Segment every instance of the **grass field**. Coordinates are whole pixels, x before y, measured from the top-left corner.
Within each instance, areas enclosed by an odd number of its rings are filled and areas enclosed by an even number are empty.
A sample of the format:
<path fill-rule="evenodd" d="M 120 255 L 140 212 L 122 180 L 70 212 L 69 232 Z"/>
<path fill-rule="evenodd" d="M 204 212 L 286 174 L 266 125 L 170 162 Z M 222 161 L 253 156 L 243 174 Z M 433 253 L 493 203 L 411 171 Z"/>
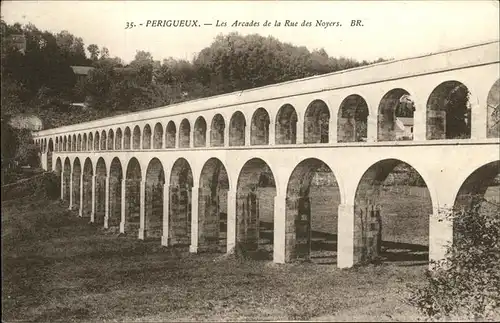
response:
<path fill-rule="evenodd" d="M 129 237 L 117 237 L 76 217 L 76 213 L 65 210 L 62 203 L 43 199 L 8 200 L 2 204 L 2 281 L 2 317 L 4 321 L 180 321 L 207 320 L 400 320 L 416 318 L 415 310 L 403 302 L 407 282 L 419 283 L 423 282 L 425 266 L 402 266 L 386 265 L 346 270 L 312 264 L 296 264 L 278 265 L 268 261 L 239 260 L 215 254 L 189 254 L 185 250 L 160 247 L 157 241 L 145 242 Z"/>

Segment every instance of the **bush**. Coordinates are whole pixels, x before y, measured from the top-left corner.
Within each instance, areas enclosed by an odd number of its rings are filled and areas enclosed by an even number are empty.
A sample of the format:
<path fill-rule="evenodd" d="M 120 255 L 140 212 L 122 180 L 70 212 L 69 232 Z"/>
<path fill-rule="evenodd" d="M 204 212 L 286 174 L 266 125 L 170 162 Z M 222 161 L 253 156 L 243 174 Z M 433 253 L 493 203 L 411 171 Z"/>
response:
<path fill-rule="evenodd" d="M 427 284 L 423 287 L 413 289 L 410 301 L 414 305 L 431 320 L 500 320 L 500 227 L 499 206 L 492 203 L 476 197 L 469 208 L 452 212 L 454 224 L 454 244 L 448 248 L 445 260 L 433 264 L 435 269 L 427 272 Z"/>

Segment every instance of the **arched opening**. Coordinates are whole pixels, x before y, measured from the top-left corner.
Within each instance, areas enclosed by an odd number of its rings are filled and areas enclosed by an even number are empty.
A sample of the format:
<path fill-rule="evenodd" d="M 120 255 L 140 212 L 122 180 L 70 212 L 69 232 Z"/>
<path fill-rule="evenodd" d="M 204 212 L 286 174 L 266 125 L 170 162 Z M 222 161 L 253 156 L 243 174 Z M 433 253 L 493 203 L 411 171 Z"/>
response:
<path fill-rule="evenodd" d="M 119 128 L 116 130 L 115 143 L 115 150 L 121 150 L 122 148 L 122 133 L 121 128 Z"/>
<path fill-rule="evenodd" d="M 68 203 L 69 203 L 70 199 L 70 192 L 71 192 L 70 188 L 71 168 L 71 164 L 69 158 L 66 158 L 64 164 L 63 175 L 63 200 Z"/>
<path fill-rule="evenodd" d="M 60 158 L 58 157 L 56 160 L 55 169 L 55 173 L 58 179 L 59 187 L 59 189 L 61 184 L 62 170 L 62 162 Z M 63 197 L 61 194 L 60 198 L 63 199 Z M 60 144 L 60 141 L 59 142 Z"/>
<path fill-rule="evenodd" d="M 210 134 L 211 138 L 211 146 L 214 147 L 220 147 L 224 146 L 224 137 L 225 123 L 224 119 L 221 114 L 217 114 L 213 117 L 212 121 Z"/>
<path fill-rule="evenodd" d="M 82 141 L 81 134 L 78 134 L 77 139 L 77 151 L 81 151 L 82 149 Z"/>
<path fill-rule="evenodd" d="M 270 120 L 269 115 L 264 108 L 258 108 L 254 113 L 252 117 L 251 126 L 251 145 L 269 145 L 269 128 Z"/>
<path fill-rule="evenodd" d="M 107 138 L 106 131 L 104 130 L 102 130 L 101 137 L 100 149 L 102 150 L 106 150 L 107 148 L 106 146 L 107 142 Z"/>
<path fill-rule="evenodd" d="M 63 142 L 63 149 L 64 151 L 68 151 L 68 145 L 67 138 L 65 135 Z"/>
<path fill-rule="evenodd" d="M 143 131 L 143 142 L 142 149 L 151 149 L 151 135 L 152 137 L 151 129 L 149 125 L 150 124 L 146 124 Z"/>
<path fill-rule="evenodd" d="M 377 141 L 388 141 L 413 140 L 413 130 L 414 122 L 413 120 L 415 108 L 414 102 L 407 91 L 401 88 L 397 88 L 390 91 L 384 95 L 379 105 L 378 112 L 378 128 Z"/>
<path fill-rule="evenodd" d="M 87 139 L 87 135 L 85 132 L 82 137 L 83 138 L 82 143 L 82 149 L 83 151 L 87 151 L 88 147 Z"/>
<path fill-rule="evenodd" d="M 206 122 L 204 118 L 200 116 L 196 119 L 194 127 L 194 147 L 205 147 L 206 145 L 206 136 L 207 126 Z"/>
<path fill-rule="evenodd" d="M 337 128 L 337 142 L 355 142 L 366 141 L 367 135 L 367 123 L 369 112 L 366 101 L 360 96 L 353 94 L 355 95 L 350 95 L 344 99 L 340 106 L 338 113 Z"/>
<path fill-rule="evenodd" d="M 239 174 L 237 189 L 236 213 L 236 242 L 240 249 L 247 251 L 253 257 L 261 259 L 272 259 L 273 247 L 274 201 L 276 194 L 276 187 L 273 174 L 266 162 L 259 158 L 255 158 L 246 162 Z"/>
<path fill-rule="evenodd" d="M 68 136 L 67 147 L 67 151 L 71 151 L 71 135 Z M 44 146 L 44 142 L 42 139 L 42 153 L 44 149 L 45 148 Z"/>
<path fill-rule="evenodd" d="M 373 164 L 364 174 L 357 186 L 354 205 L 354 235 L 355 263 L 366 263 L 379 261 L 398 262 L 411 262 L 417 264 L 428 264 L 429 228 L 429 218 L 433 211 L 430 193 L 424 181 L 420 175 L 412 166 L 397 159 L 386 159 Z"/>
<path fill-rule="evenodd" d="M 73 135 L 72 138 L 72 151 L 76 151 L 76 135 Z M 45 143 L 46 145 L 46 142 Z"/>
<path fill-rule="evenodd" d="M 500 79 L 494 83 L 488 94 L 487 101 L 487 138 L 500 138 Z"/>
<path fill-rule="evenodd" d="M 153 148 L 156 149 L 160 149 L 162 148 L 163 134 L 163 127 L 161 123 L 156 123 L 155 128 L 154 126 L 153 144 Z"/>
<path fill-rule="evenodd" d="M 179 134 L 179 147 L 182 148 L 189 148 L 190 146 L 190 125 L 188 120 L 187 119 L 183 119 L 180 125 Z"/>
<path fill-rule="evenodd" d="M 109 190 L 109 195 L 108 228 L 112 231 L 118 231 L 121 220 L 121 211 L 122 197 L 121 193 L 122 189 L 123 172 L 121 162 L 116 156 L 112 161 L 110 167 Z M 118 129 L 117 132 L 118 135 Z"/>
<path fill-rule="evenodd" d="M 165 148 L 175 148 L 176 146 L 176 127 L 174 122 L 172 121 L 170 121 L 167 125 L 165 136 Z"/>
<path fill-rule="evenodd" d="M 246 121 L 244 116 L 242 112 L 236 111 L 232 116 L 230 120 L 229 131 L 229 146 L 245 146 L 245 135 Z"/>
<path fill-rule="evenodd" d="M 337 235 L 338 209 L 340 202 L 340 191 L 335 176 L 329 167 L 323 162 L 312 157 L 299 163 L 292 173 L 287 186 L 286 215 L 286 240 L 285 257 L 286 261 L 298 259 L 320 263 L 336 264 L 337 246 Z"/>
<path fill-rule="evenodd" d="M 141 137 L 141 131 L 139 127 L 140 126 L 135 126 L 133 131 L 132 140 L 132 148 L 135 150 L 140 149 Z"/>
<path fill-rule="evenodd" d="M 145 198 L 145 223 L 144 238 L 161 238 L 163 225 L 163 196 L 165 180 L 165 174 L 161 163 L 158 158 L 153 158 L 150 162 L 147 169 L 146 175 Z"/>
<path fill-rule="evenodd" d="M 137 235 L 140 227 L 140 193 L 142 177 L 141 168 L 139 163 L 137 159 L 134 157 L 130 159 L 127 167 L 126 176 L 125 199 L 125 217 L 124 232 L 128 234 L 133 234 Z"/>
<path fill-rule="evenodd" d="M 93 175 L 94 175 L 92 162 L 90 158 L 86 158 L 84 163 L 83 172 L 83 192 L 82 190 L 83 197 L 82 210 L 81 215 L 86 218 L 91 216 L 92 210 L 92 185 Z"/>
<path fill-rule="evenodd" d="M 455 200 L 454 208 L 458 216 L 461 212 L 471 212 L 480 213 L 481 217 L 485 217 L 498 216 L 500 213 L 500 161 L 495 161 L 486 164 L 477 169 L 470 175 L 468 177 L 461 186 Z"/>
<path fill-rule="evenodd" d="M 289 104 L 284 104 L 279 110 L 276 117 L 275 130 L 275 144 L 296 144 L 297 122 L 297 114 L 293 106 Z"/>
<path fill-rule="evenodd" d="M 72 199 L 73 203 L 72 204 L 72 208 L 77 209 L 79 209 L 80 205 L 80 187 L 81 173 L 82 169 L 81 168 L 81 164 L 78 157 L 74 160 L 73 164 L 72 179 L 72 195 L 73 193 Z"/>
<path fill-rule="evenodd" d="M 89 133 L 88 140 L 88 149 L 89 151 L 93 151 L 94 149 L 94 143 L 93 134 L 91 133 Z"/>
<path fill-rule="evenodd" d="M 123 148 L 125 150 L 130 150 L 131 148 L 131 131 L 129 127 L 126 127 L 124 131 L 124 135 Z"/>
<path fill-rule="evenodd" d="M 95 183 L 95 223 L 102 225 L 104 224 L 106 195 L 106 180 L 107 172 L 105 162 L 102 157 L 98 159 L 96 166 Z"/>
<path fill-rule="evenodd" d="M 100 150 L 100 137 L 99 132 L 96 132 L 94 138 L 94 150 L 96 151 Z"/>
<path fill-rule="evenodd" d="M 470 138 L 471 132 L 470 93 L 467 87 L 463 84 L 457 81 L 446 81 L 437 86 L 430 95 L 427 104 L 427 126 L 426 137 L 428 140 L 437 139 L 459 139 Z"/>
<path fill-rule="evenodd" d="M 200 249 L 205 250 L 221 252 L 225 252 L 227 243 L 227 196 L 229 188 L 229 182 L 227 172 L 224 166 L 220 160 L 216 158 L 211 158 L 205 164 L 201 173 L 199 188 L 199 210 L 198 214 L 199 218 L 198 224 L 199 240 Z"/>
<path fill-rule="evenodd" d="M 193 183 L 193 177 L 190 165 L 184 158 L 179 158 L 174 164 L 171 172 L 169 192 L 169 219 L 170 223 L 169 228 L 170 232 L 169 236 L 171 245 L 186 245 L 190 244 L 191 238 L 191 216 L 192 204 L 191 200 Z"/>
<path fill-rule="evenodd" d="M 304 122 L 304 143 L 329 143 L 329 131 L 330 113 L 328 107 L 324 101 L 320 100 L 316 100 L 310 103 L 305 113 Z"/>
<path fill-rule="evenodd" d="M 107 146 L 108 150 L 114 150 L 114 133 L 113 129 L 109 129 L 108 134 L 108 139 Z"/>
<path fill-rule="evenodd" d="M 54 148 L 56 148 L 53 150 L 58 151 L 59 149 L 59 139 L 57 136 L 55 139 L 55 144 Z"/>
<path fill-rule="evenodd" d="M 48 171 L 52 171 L 53 167 L 52 166 L 52 162 L 54 146 L 52 138 L 48 140 L 49 141 L 47 149 L 47 169 Z"/>

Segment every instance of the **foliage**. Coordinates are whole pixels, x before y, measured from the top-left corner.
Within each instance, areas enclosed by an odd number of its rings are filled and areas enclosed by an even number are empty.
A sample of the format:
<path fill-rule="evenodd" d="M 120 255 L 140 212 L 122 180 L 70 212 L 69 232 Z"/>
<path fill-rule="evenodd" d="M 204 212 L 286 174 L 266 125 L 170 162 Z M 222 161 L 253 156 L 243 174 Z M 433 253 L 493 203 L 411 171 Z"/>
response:
<path fill-rule="evenodd" d="M 421 312 L 431 319 L 436 320 L 464 319 L 471 320 L 498 320 L 500 316 L 500 220 L 498 216 L 500 207 L 475 196 L 469 207 L 453 212 L 451 216 L 454 222 L 454 244 L 448 248 L 446 260 L 435 263 L 435 269 L 427 273 L 427 284 L 420 288 L 415 288 L 411 297 L 411 302 L 418 307 Z"/>

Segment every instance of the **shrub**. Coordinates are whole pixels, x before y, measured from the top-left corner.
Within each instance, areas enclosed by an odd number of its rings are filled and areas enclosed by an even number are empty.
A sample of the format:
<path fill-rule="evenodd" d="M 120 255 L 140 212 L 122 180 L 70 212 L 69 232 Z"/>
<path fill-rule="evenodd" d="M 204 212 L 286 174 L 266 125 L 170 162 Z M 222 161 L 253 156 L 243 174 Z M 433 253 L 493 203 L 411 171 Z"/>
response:
<path fill-rule="evenodd" d="M 425 286 L 418 288 L 413 288 L 410 301 L 414 305 L 431 320 L 500 320 L 500 227 L 499 206 L 476 196 L 469 207 L 461 210 L 456 210 L 451 213 L 454 222 L 454 243 L 448 248 L 445 260 L 433 264 L 433 270 L 427 272 L 427 281 Z"/>

